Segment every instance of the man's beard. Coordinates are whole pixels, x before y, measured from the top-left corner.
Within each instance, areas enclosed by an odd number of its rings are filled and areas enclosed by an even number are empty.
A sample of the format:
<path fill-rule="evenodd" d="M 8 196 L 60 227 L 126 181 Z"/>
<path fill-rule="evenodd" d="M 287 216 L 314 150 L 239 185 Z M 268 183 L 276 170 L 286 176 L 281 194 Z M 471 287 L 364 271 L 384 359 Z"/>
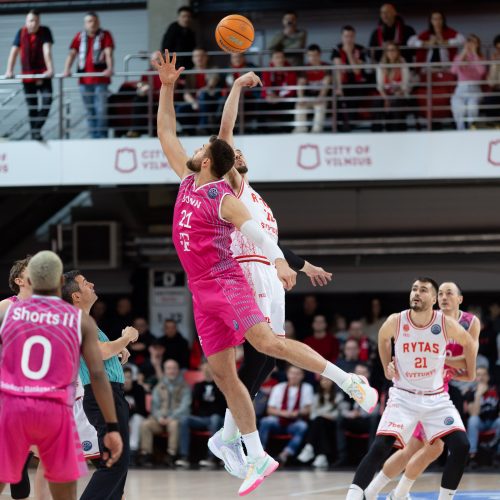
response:
<path fill-rule="evenodd" d="M 201 162 L 197 165 L 194 161 L 193 159 L 189 159 L 186 163 L 187 168 L 191 171 L 196 173 L 201 171 Z"/>
<path fill-rule="evenodd" d="M 248 167 L 245 165 L 239 165 L 241 166 L 237 166 L 236 169 L 239 173 L 243 175 L 244 174 L 248 173 Z"/>
<path fill-rule="evenodd" d="M 419 312 L 423 310 L 423 305 L 421 302 L 414 304 L 411 301 L 410 304 L 410 309 L 416 312 Z"/>

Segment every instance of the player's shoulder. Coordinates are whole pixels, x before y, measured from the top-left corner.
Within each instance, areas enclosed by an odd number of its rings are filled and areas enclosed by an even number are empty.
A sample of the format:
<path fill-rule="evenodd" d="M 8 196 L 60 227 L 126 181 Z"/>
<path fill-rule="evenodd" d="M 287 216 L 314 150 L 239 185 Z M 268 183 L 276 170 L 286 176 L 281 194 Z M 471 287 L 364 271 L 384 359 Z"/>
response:
<path fill-rule="evenodd" d="M 383 326 L 386 325 L 396 325 L 400 319 L 401 315 L 405 312 L 403 311 L 401 312 L 393 313 L 389 315 L 383 324 Z"/>

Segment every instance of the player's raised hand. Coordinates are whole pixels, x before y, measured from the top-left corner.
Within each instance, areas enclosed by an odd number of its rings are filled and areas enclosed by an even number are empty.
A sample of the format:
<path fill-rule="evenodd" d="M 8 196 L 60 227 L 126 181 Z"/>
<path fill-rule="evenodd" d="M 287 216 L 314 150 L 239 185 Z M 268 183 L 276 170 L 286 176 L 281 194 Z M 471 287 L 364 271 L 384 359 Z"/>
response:
<path fill-rule="evenodd" d="M 185 68 L 183 67 L 176 69 L 176 53 L 174 52 L 171 58 L 168 50 L 165 50 L 165 57 L 163 57 L 160 51 L 157 51 L 152 59 L 152 63 L 153 67 L 157 70 L 161 81 L 163 85 L 173 85 L 176 81 L 181 73 Z"/>
<path fill-rule="evenodd" d="M 245 87 L 252 88 L 258 85 L 262 86 L 262 83 L 259 77 L 253 72 L 249 72 L 242 75 L 238 78 L 235 80 L 235 84 L 242 86 L 240 87 Z"/>
<path fill-rule="evenodd" d="M 118 461 L 122 453 L 123 448 L 123 444 L 121 436 L 118 431 L 113 431 L 105 434 L 103 441 L 106 448 L 102 455 L 102 458 L 106 464 L 107 467 L 111 467 L 115 463 Z"/>
<path fill-rule="evenodd" d="M 285 289 L 289 291 L 295 286 L 297 273 L 290 268 L 287 262 L 283 259 L 276 259 L 275 266 L 277 271 L 278 277 L 282 283 Z"/>
<path fill-rule="evenodd" d="M 328 284 L 332 279 L 332 273 L 325 271 L 323 268 L 315 266 L 306 261 L 304 267 L 300 270 L 303 272 L 309 277 L 313 286 L 324 286 Z"/>

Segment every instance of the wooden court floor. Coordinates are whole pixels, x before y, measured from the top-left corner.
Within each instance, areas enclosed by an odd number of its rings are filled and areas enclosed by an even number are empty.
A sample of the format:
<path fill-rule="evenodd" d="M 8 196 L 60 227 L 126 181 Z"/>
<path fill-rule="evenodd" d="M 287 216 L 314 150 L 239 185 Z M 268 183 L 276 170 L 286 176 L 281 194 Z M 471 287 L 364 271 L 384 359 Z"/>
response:
<path fill-rule="evenodd" d="M 197 470 L 131 470 L 128 477 L 126 493 L 126 500 L 217 500 L 238 498 L 237 491 L 240 484 L 239 480 L 230 476 L 222 470 L 213 471 Z M 284 470 L 277 472 L 270 477 L 256 490 L 248 495 L 248 499 L 295 499 L 306 500 L 327 499 L 335 500 L 345 499 L 346 492 L 354 473 L 348 472 L 315 471 L 305 470 Z M 500 470 L 495 473 L 465 473 L 455 500 L 500 500 Z M 427 473 L 415 483 L 412 498 L 433 500 L 437 499 L 441 473 Z M 79 493 L 83 490 L 87 480 L 82 480 L 79 485 Z M 9 498 L 6 490 L 1 498 Z M 395 483 L 391 483 L 386 492 L 393 488 Z M 385 494 L 379 498 L 385 499 Z"/>

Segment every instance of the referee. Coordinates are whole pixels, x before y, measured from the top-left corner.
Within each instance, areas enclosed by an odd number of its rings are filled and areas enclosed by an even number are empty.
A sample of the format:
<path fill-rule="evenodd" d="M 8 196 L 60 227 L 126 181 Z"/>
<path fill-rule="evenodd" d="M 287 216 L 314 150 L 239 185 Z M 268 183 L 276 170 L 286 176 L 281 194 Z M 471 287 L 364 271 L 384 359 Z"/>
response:
<path fill-rule="evenodd" d="M 98 338 L 106 372 L 108 376 L 113 392 L 120 434 L 123 441 L 123 452 L 120 458 L 110 469 L 101 461 L 79 500 L 121 500 L 124 492 L 128 469 L 130 451 L 129 446 L 129 406 L 125 398 L 123 389 L 124 377 L 122 366 L 127 360 L 130 355 L 126 347 L 130 342 L 135 342 L 138 337 L 138 331 L 130 326 L 122 331 L 122 337 L 114 341 L 110 342 L 105 333 L 98 329 Z M 87 281 L 80 271 L 74 270 L 64 274 L 65 281 L 62 291 L 63 299 L 88 313 L 97 299 L 93 283 Z M 79 374 L 84 388 L 83 408 L 90 423 L 96 428 L 97 432 L 100 452 L 104 451 L 103 439 L 106 432 L 106 424 L 103 416 L 99 408 L 90 384 L 89 370 L 81 357 Z"/>

